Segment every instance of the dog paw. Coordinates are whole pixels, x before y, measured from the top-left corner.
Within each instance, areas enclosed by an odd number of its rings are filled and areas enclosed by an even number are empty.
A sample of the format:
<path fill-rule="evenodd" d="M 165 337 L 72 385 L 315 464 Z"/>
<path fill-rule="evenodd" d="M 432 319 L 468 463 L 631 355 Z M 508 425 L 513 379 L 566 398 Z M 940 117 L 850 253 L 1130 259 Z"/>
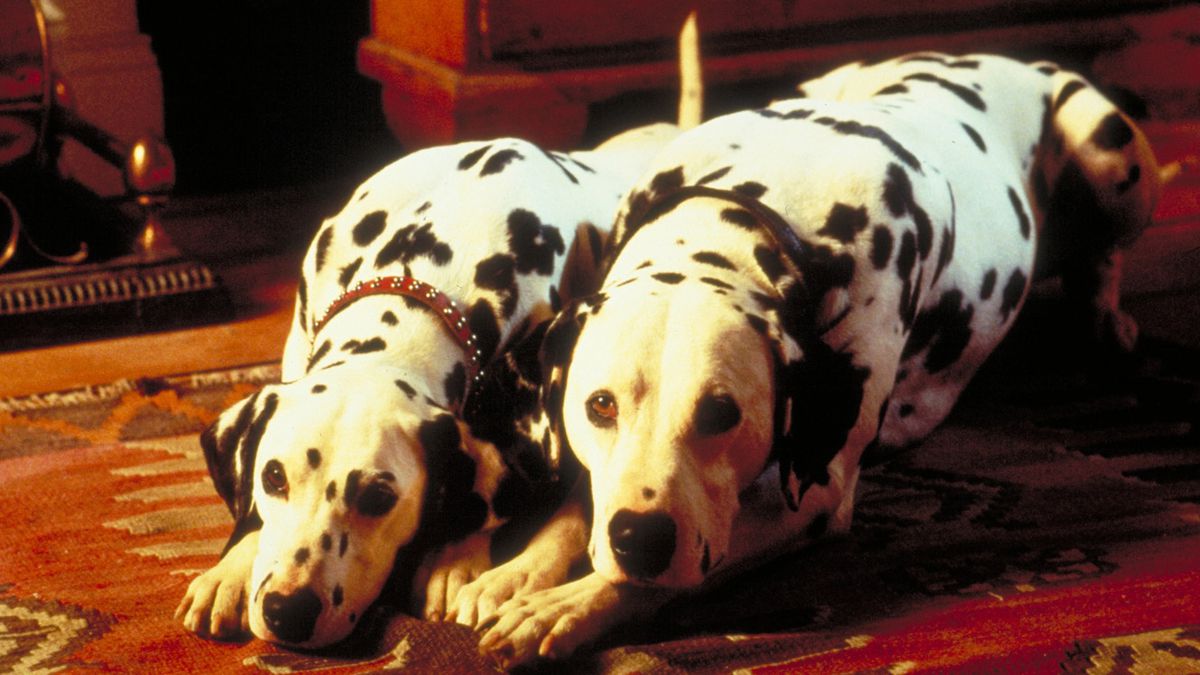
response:
<path fill-rule="evenodd" d="M 557 585 L 566 581 L 569 568 L 569 561 L 538 555 L 531 555 L 526 551 L 504 564 L 484 572 L 476 579 L 460 589 L 445 619 L 470 627 L 476 627 L 479 621 L 494 614 L 499 607 L 511 599 L 528 595 Z"/>
<path fill-rule="evenodd" d="M 462 588 L 478 578 L 491 567 L 490 550 L 490 534 L 476 533 L 463 540 L 447 545 L 427 558 L 422 572 L 417 575 L 417 598 L 423 598 L 422 616 L 427 620 L 440 621 L 444 619 Z"/>
<path fill-rule="evenodd" d="M 222 557 L 218 564 L 192 581 L 175 612 L 175 620 L 181 620 L 185 628 L 201 636 L 223 639 L 230 639 L 249 633 L 249 616 L 247 610 L 247 600 L 254 557 L 257 550 L 258 532 L 248 534 Z"/>
<path fill-rule="evenodd" d="M 636 588 L 614 586 L 595 573 L 575 581 L 538 592 L 514 598 L 504 604 L 491 616 L 480 622 L 484 631 L 479 644 L 480 652 L 491 657 L 506 669 L 541 658 L 561 659 L 571 655 L 578 648 L 595 640 L 616 625 L 632 616 L 647 614 L 659 605 L 660 601 Z"/>

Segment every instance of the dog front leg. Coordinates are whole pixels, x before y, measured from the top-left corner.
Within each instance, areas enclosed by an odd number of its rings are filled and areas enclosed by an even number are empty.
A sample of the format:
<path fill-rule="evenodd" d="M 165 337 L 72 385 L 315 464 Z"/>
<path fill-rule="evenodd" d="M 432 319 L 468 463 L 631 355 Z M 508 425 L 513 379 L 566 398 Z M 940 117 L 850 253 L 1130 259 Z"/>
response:
<path fill-rule="evenodd" d="M 481 622 L 487 629 L 480 641 L 479 650 L 493 657 L 506 669 L 541 657 L 559 659 L 567 657 L 580 647 L 597 639 L 618 625 L 638 617 L 648 617 L 675 595 L 673 591 L 625 585 L 614 585 L 594 572 L 575 581 L 510 600 L 502 605 L 495 614 Z"/>
<path fill-rule="evenodd" d="M 519 554 L 505 563 L 485 572 L 472 582 L 462 587 L 452 605 L 446 619 L 474 628 L 481 620 L 494 614 L 501 605 L 514 598 L 522 597 L 565 582 L 572 565 L 585 556 L 589 525 L 585 507 L 589 486 L 585 476 L 580 476 L 566 500 Z"/>
<path fill-rule="evenodd" d="M 249 616 L 248 611 L 249 585 L 253 563 L 258 549 L 259 530 L 248 533 L 222 557 L 215 566 L 192 581 L 176 610 L 175 616 L 189 630 L 202 636 L 225 639 L 249 632 Z"/>

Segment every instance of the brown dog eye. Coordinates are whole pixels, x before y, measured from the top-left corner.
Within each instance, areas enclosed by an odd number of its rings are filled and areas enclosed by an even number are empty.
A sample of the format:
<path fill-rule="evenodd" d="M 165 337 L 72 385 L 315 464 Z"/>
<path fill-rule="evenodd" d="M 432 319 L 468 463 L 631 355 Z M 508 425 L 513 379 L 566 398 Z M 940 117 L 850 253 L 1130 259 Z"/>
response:
<path fill-rule="evenodd" d="M 272 459 L 266 463 L 262 472 L 262 482 L 264 490 L 270 495 L 279 496 L 286 496 L 288 487 L 287 480 L 283 465 L 277 460 Z"/>
<path fill-rule="evenodd" d="M 595 425 L 601 427 L 608 427 L 615 424 L 618 413 L 617 404 L 612 395 L 607 392 L 598 392 L 590 397 L 586 403 L 588 418 Z"/>
<path fill-rule="evenodd" d="M 394 507 L 398 500 L 398 496 L 392 488 L 380 483 L 371 483 L 358 496 L 356 503 L 357 510 L 365 516 L 378 517 L 385 515 Z"/>

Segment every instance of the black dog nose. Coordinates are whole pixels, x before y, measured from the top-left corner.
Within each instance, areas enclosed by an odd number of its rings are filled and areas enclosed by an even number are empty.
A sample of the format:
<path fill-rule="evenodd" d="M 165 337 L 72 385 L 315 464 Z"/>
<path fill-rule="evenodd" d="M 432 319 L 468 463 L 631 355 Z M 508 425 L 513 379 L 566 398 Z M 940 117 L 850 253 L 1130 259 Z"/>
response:
<path fill-rule="evenodd" d="M 268 628 L 280 639 L 289 643 L 303 643 L 311 638 L 317 620 L 322 610 L 322 604 L 315 592 L 308 588 L 303 588 L 289 595 L 273 592 L 266 594 L 263 604 L 263 617 Z"/>
<path fill-rule="evenodd" d="M 627 510 L 621 510 L 614 515 L 610 522 L 608 531 L 612 550 L 619 565 L 633 577 L 649 579 L 657 576 L 667 569 L 675 551 L 676 526 L 672 518 L 663 512 L 637 513 Z"/>

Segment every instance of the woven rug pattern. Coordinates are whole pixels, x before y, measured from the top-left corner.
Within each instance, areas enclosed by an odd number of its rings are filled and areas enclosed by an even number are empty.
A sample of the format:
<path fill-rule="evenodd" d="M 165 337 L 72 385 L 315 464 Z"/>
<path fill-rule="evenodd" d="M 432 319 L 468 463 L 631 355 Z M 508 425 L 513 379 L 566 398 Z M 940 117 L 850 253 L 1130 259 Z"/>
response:
<path fill-rule="evenodd" d="M 973 389 L 947 424 L 919 448 L 866 471 L 853 530 L 767 564 L 704 595 L 679 601 L 565 663 L 540 665 L 534 671 L 615 673 L 954 672 L 1184 673 L 1200 671 L 1200 355 L 1162 345 L 1151 350 L 1132 375 L 1097 384 L 1052 355 L 1017 374 L 1002 360 Z M 474 634 L 461 627 L 421 622 L 381 605 L 350 644 L 322 653 L 289 652 L 257 641 L 216 642 L 195 638 L 171 618 L 189 580 L 215 562 L 232 523 L 207 478 L 196 436 L 223 408 L 279 376 L 275 366 L 255 366 L 0 401 L 0 607 L 0 672 L 487 672 L 492 666 L 476 654 Z"/>

